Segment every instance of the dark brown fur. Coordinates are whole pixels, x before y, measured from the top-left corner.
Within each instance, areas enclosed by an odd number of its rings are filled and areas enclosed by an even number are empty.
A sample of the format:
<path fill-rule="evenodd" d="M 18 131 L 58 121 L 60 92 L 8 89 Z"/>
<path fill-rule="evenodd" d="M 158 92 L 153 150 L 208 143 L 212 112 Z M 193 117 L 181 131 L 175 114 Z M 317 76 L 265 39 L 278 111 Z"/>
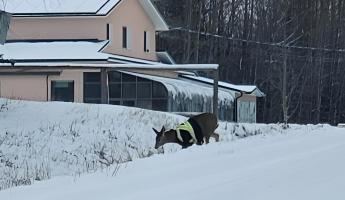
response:
<path fill-rule="evenodd" d="M 219 134 L 215 133 L 214 132 L 218 126 L 218 122 L 217 118 L 214 114 L 210 113 L 205 113 L 191 117 L 199 124 L 204 140 L 206 144 L 210 142 L 209 141 L 210 137 L 213 137 L 218 143 L 219 139 Z M 156 138 L 156 142 L 155 147 L 156 149 L 163 145 L 167 143 L 175 143 L 180 144 L 179 140 L 177 138 L 177 134 L 175 130 L 173 129 L 166 131 L 165 130 L 164 125 L 161 130 L 162 131 L 157 131 L 157 130 L 153 128 L 153 129 L 157 135 Z M 183 148 L 187 148 L 189 146 L 183 146 Z"/>

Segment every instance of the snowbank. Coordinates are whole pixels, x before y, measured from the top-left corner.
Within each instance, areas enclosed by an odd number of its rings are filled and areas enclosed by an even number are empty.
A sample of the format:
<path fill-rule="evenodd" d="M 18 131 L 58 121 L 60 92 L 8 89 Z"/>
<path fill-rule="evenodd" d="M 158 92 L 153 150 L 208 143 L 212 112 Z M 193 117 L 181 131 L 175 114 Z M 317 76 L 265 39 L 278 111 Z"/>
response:
<path fill-rule="evenodd" d="M 163 199 L 168 200 L 184 199 L 207 200 L 211 199 L 224 200 L 232 199 L 251 200 L 303 200 L 307 199 L 318 200 L 330 199 L 335 200 L 343 200 L 345 196 L 344 189 L 345 169 L 345 162 L 343 158 L 345 151 L 345 135 L 344 130 L 330 127 L 295 127 L 278 134 L 259 135 L 229 142 L 212 143 L 206 146 L 195 146 L 175 153 L 155 155 L 150 157 L 119 165 L 116 165 L 101 171 L 79 177 L 58 177 L 48 181 L 37 182 L 31 186 L 23 186 L 0 191 L 0 199 L 9 200 L 61 200 L 73 200 L 77 199 L 88 200 L 100 199 L 105 200 L 119 199 L 124 200 L 135 200 L 140 199 L 159 200 Z M 275 130 L 270 128 L 262 128 L 268 130 Z"/>
<path fill-rule="evenodd" d="M 153 149 L 155 136 L 151 127 L 159 128 L 163 125 L 167 128 L 172 128 L 187 119 L 181 116 L 165 113 L 133 108 L 117 106 L 51 102 L 47 103 L 19 101 L 0 99 L 0 190 L 19 185 L 30 184 L 35 181 L 47 179 L 55 176 L 68 175 L 78 175 L 102 169 L 114 164 L 135 160 L 139 158 L 148 157 L 159 152 Z M 321 125 L 317 126 L 305 126 L 291 125 L 290 129 L 284 130 L 278 125 L 220 123 L 220 126 L 217 131 L 221 136 L 221 141 L 226 142 L 253 135 L 289 134 L 310 133 L 316 130 L 326 130 L 333 129 L 333 127 Z M 176 145 L 165 145 L 164 152 L 175 152 L 181 148 Z"/>

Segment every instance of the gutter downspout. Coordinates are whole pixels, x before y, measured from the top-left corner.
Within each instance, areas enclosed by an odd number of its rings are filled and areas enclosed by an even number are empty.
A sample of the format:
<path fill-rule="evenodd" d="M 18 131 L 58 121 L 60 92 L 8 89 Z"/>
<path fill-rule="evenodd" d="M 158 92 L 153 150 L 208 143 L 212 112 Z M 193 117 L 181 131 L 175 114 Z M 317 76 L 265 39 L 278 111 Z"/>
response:
<path fill-rule="evenodd" d="M 237 110 L 238 105 L 238 101 L 244 94 L 245 93 L 241 91 L 240 94 L 240 96 L 236 97 L 234 103 L 234 117 L 233 115 L 234 122 L 236 122 L 237 124 L 238 120 L 238 108 Z"/>

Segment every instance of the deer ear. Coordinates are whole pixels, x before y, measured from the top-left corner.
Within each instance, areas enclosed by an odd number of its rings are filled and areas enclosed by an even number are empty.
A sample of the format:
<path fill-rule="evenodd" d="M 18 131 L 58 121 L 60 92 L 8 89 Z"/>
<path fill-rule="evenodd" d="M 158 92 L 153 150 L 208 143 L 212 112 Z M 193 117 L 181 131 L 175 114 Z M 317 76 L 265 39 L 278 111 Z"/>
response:
<path fill-rule="evenodd" d="M 161 133 L 164 133 L 165 131 L 165 127 L 163 126 L 161 130 Z"/>
<path fill-rule="evenodd" d="M 154 128 L 152 128 L 154 132 L 158 135 L 160 133 Z"/>

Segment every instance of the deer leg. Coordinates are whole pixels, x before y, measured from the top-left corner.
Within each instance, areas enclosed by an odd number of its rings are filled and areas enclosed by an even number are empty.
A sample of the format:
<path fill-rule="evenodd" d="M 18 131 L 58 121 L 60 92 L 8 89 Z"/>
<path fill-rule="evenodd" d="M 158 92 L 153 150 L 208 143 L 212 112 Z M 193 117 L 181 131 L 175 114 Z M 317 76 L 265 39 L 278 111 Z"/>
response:
<path fill-rule="evenodd" d="M 215 142 L 219 142 L 219 134 L 215 133 L 212 133 L 211 136 L 212 137 L 217 141 Z"/>
<path fill-rule="evenodd" d="M 208 144 L 209 142 L 209 138 L 211 137 L 207 136 L 205 138 L 205 143 Z"/>

